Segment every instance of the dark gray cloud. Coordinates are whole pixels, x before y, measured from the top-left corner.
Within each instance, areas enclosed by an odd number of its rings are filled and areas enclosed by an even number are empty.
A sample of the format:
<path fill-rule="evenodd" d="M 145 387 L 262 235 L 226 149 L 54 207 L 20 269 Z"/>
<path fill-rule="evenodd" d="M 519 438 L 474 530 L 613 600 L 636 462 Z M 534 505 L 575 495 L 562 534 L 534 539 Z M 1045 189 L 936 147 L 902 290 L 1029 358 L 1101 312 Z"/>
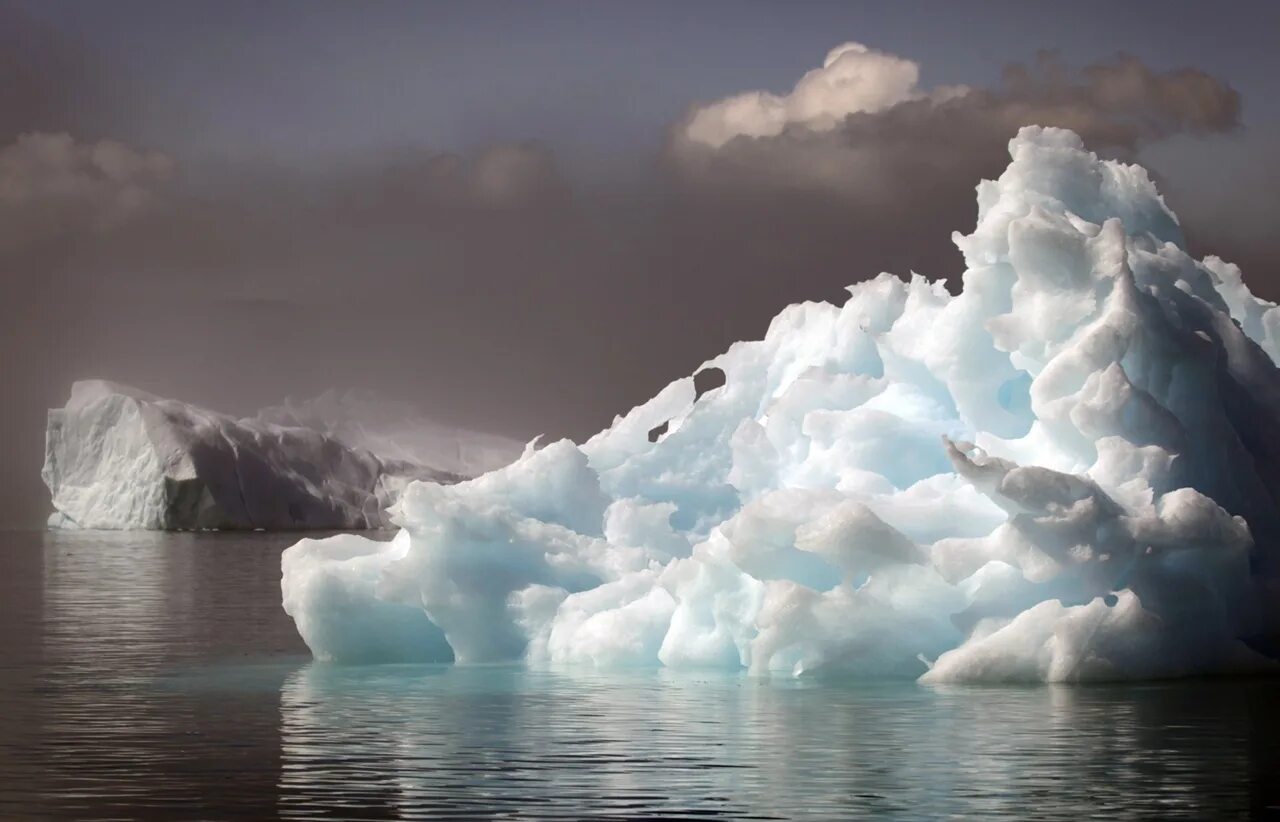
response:
<path fill-rule="evenodd" d="M 624 182 L 571 183 L 562 167 L 572 159 L 537 141 L 498 143 L 463 152 L 405 148 L 321 166 L 280 157 L 228 164 L 177 162 L 151 148 L 102 141 L 98 135 L 36 133 L 19 125 L 0 147 L 0 260 L 10 298 L 0 310 L 6 340 L 0 365 L 17 401 L 0 407 L 4 454 L 12 468 L 2 481 L 5 520 L 38 517 L 47 502 L 38 482 L 44 408 L 62 402 L 72 379 L 99 375 L 235 413 L 334 387 L 372 389 L 414 402 L 440 420 L 522 437 L 538 434 L 585 436 L 738 338 L 759 336 L 781 305 L 801 299 L 841 299 L 843 286 L 886 270 L 954 277 L 961 267 L 949 233 L 973 224 L 975 182 L 1002 169 L 1007 139 L 1025 122 L 1077 127 L 1095 147 L 1130 155 L 1175 136 L 1229 133 L 1238 123 L 1240 102 L 1229 87 L 1197 71 L 1157 72 L 1127 57 L 1072 72 L 1048 56 L 1032 66 L 1011 68 L 999 89 L 922 89 L 900 64 L 889 93 L 859 97 L 863 109 L 829 120 L 788 122 L 774 135 L 728 140 L 718 147 L 682 145 L 678 123 L 669 146 Z"/>

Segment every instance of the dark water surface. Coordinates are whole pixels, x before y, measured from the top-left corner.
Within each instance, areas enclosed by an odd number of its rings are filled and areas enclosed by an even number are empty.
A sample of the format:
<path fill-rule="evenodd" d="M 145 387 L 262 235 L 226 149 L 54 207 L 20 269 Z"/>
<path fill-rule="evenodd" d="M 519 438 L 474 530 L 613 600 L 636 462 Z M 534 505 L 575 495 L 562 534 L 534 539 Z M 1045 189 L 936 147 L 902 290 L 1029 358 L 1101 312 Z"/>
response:
<path fill-rule="evenodd" d="M 595 816 L 809 818 L 1243 818 L 1280 813 L 1280 683 L 1263 680 L 1082 687 L 930 688 L 913 684 L 760 680 L 731 674 L 539 672 L 510 667 L 383 666 L 360 668 L 313 664 L 279 603 L 279 554 L 296 536 L 215 534 L 5 533 L 0 535 L 0 819 L 80 818 L 590 818 Z"/>

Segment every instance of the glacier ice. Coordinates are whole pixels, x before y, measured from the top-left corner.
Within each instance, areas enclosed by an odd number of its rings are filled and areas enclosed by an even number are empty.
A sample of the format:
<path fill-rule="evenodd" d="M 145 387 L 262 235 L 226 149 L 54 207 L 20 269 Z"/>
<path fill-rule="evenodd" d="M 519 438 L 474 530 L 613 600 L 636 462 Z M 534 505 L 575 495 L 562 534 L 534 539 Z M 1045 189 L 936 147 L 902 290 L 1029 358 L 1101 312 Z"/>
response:
<path fill-rule="evenodd" d="M 99 379 L 75 382 L 67 406 L 49 411 L 43 477 L 56 508 L 49 525 L 70 528 L 132 529 L 371 528 L 387 526 L 386 510 L 409 482 L 419 479 L 450 483 L 462 477 L 433 465 L 389 457 L 344 442 L 343 438 L 297 424 L 278 424 L 263 418 L 238 419 Z"/>
<path fill-rule="evenodd" d="M 681 378 L 586 442 L 530 446 L 515 463 L 460 484 L 412 483 L 392 511 L 401 533 L 390 543 L 348 535 L 299 542 L 283 556 L 282 600 L 317 659 L 340 661 L 423 659 L 621 666 L 742 667 L 752 671 L 918 677 L 926 681 L 1053 681 L 1176 676 L 1273 668 L 1279 588 L 1280 396 L 1276 306 L 1253 297 L 1232 264 L 1188 256 L 1180 226 L 1141 167 L 1098 159 L 1072 131 L 1028 126 L 1009 143 L 1011 163 L 998 180 L 980 183 L 975 231 L 953 237 L 967 264 L 960 294 L 914 274 L 908 281 L 886 274 L 851 287 L 845 304 L 803 303 L 782 310 L 761 340 L 737 343 L 702 367 L 723 370 L 725 384 L 696 397 L 694 377 Z"/>

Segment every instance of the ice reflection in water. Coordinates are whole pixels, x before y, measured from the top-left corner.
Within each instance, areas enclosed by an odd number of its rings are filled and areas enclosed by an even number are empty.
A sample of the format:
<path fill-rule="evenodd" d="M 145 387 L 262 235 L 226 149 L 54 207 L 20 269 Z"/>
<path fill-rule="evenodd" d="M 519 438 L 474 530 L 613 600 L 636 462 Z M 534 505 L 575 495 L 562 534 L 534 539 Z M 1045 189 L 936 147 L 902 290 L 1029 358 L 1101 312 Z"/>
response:
<path fill-rule="evenodd" d="M 1280 810 L 1280 724 L 1275 681 L 1188 682 L 1126 687 L 929 689 L 910 683 L 864 684 L 653 672 L 527 671 L 518 668 L 342 667 L 311 664 L 279 602 L 279 555 L 290 535 L 76 534 L 0 533 L 0 819 L 423 818 L 498 816 L 579 818 L 604 815 L 832 818 L 881 813 L 890 818 L 1076 818 L 1089 813 L 1154 818 L 1229 818 Z"/>
<path fill-rule="evenodd" d="M 521 816 L 571 817 L 588 814 L 811 818 L 855 815 L 1077 818 L 1081 812 L 1197 818 L 1246 815 L 1266 800 L 1260 793 L 1277 762 L 1274 742 L 1250 718 L 1263 715 L 1276 692 L 1273 683 L 1214 683 L 1082 688 L 1065 687 L 932 689 L 905 683 L 763 681 L 733 675 L 680 675 L 661 670 L 621 674 L 528 671 L 517 668 L 340 667 L 311 664 L 292 675 L 282 688 L 281 814 L 304 817 L 354 801 L 365 813 L 416 818 L 521 811 Z"/>

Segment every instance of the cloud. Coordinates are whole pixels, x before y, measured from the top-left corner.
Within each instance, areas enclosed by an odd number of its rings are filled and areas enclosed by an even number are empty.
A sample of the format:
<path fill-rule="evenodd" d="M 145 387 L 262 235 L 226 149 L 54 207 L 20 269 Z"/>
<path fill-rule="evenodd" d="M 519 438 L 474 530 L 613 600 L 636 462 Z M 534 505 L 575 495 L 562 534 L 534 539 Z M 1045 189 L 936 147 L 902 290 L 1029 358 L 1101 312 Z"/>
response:
<path fill-rule="evenodd" d="M 159 152 L 137 150 L 112 140 L 78 144 L 69 134 L 29 133 L 0 148 L 0 252 L 57 242 L 73 242 L 87 234 L 98 234 L 121 225 L 154 203 L 158 191 L 170 181 L 175 166 L 170 158 Z"/>
<path fill-rule="evenodd" d="M 815 131 L 830 131 L 850 114 L 879 112 L 906 101 L 931 97 L 942 100 L 968 92 L 964 86 L 946 87 L 927 93 L 918 88 L 919 64 L 914 61 L 874 49 L 856 42 L 848 42 L 831 49 L 821 66 L 806 73 L 789 94 L 780 96 L 764 91 L 750 91 L 695 109 L 679 131 L 682 138 L 696 144 L 718 149 L 735 137 L 776 137 L 790 126 L 799 126 Z"/>
<path fill-rule="evenodd" d="M 1004 161 L 1004 145 L 1020 126 L 1030 124 L 1062 126 L 1076 130 L 1093 149 L 1121 153 L 1174 134 L 1225 132 L 1239 125 L 1240 95 L 1219 80 L 1192 68 L 1159 73 L 1132 57 L 1123 56 L 1073 71 L 1051 53 L 1042 53 L 1034 63 L 1009 65 L 998 89 L 951 86 L 922 90 L 918 85 L 919 67 L 914 61 L 848 43 L 829 54 L 822 68 L 808 72 L 789 95 L 779 97 L 755 91 L 695 108 L 675 127 L 668 152 L 680 174 L 703 183 L 818 189 L 891 209 L 922 191 L 972 181 L 995 172 Z"/>
<path fill-rule="evenodd" d="M 481 203 L 497 207 L 505 207 L 536 202 L 546 197 L 555 198 L 567 190 L 558 173 L 552 154 L 548 148 L 534 141 L 517 144 L 501 144 L 489 147 L 477 156 L 471 170 L 471 184 L 473 196 Z"/>
<path fill-rule="evenodd" d="M 496 143 L 480 147 L 468 154 L 438 151 L 422 148 L 396 151 L 367 163 L 338 171 L 327 178 L 318 193 L 321 200 L 342 201 L 342 208 L 383 214 L 387 211 L 418 213 L 425 220 L 444 211 L 492 210 L 518 210 L 562 201 L 569 195 L 569 187 L 559 171 L 552 150 L 538 141 Z"/>

